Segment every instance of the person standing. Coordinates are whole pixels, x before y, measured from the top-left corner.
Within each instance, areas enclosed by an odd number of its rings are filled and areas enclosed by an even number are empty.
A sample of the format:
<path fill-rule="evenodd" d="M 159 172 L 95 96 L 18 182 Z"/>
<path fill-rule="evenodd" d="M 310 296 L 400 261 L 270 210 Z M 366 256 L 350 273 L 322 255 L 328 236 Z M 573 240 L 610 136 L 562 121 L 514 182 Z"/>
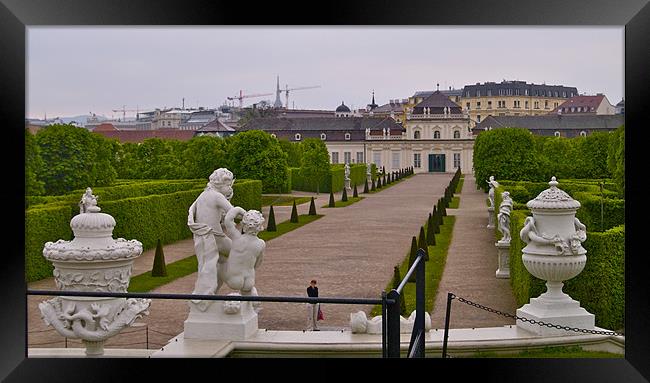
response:
<path fill-rule="evenodd" d="M 319 331 L 317 321 L 318 312 L 319 308 L 319 303 L 308 303 L 308 317 L 311 327 L 312 331 Z M 318 287 L 316 286 L 317 282 L 316 280 L 311 280 L 310 285 L 307 289 L 307 293 L 308 297 L 318 297 Z"/>

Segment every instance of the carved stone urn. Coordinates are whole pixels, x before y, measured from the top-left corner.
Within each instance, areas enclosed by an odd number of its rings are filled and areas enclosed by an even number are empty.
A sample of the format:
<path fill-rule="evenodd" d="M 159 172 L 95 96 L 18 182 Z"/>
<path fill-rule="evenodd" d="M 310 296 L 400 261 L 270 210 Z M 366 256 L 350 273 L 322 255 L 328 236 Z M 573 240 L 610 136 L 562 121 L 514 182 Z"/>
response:
<path fill-rule="evenodd" d="M 72 218 L 70 225 L 74 233 L 74 240 L 68 241 L 46 242 L 42 255 L 55 266 L 53 273 L 57 287 L 64 291 L 109 292 L 126 292 L 130 281 L 133 260 L 140 256 L 143 250 L 141 243 L 137 240 L 113 239 L 112 233 L 116 223 L 113 217 L 101 212 L 89 187 L 80 204 L 80 213 Z M 86 355 L 91 356 L 104 355 L 103 345 L 105 341 L 133 323 L 137 318 L 148 314 L 150 299 L 134 299 L 99 297 L 65 297 L 61 296 L 40 303 L 39 308 L 45 322 L 53 327 L 64 337 L 81 339 L 86 347 Z"/>
<path fill-rule="evenodd" d="M 581 245 L 586 239 L 586 227 L 574 216 L 581 204 L 559 188 L 556 178 L 552 177 L 549 188 L 543 191 L 534 199 L 528 202 L 527 206 L 534 216 L 526 218 L 520 237 L 527 245 L 522 251 L 522 261 L 527 270 L 535 277 L 546 280 L 547 291 L 536 298 L 531 298 L 530 303 L 517 310 L 517 316 L 559 325 L 584 329 L 593 329 L 595 318 L 568 295 L 562 291 L 563 282 L 575 277 L 584 269 L 587 260 L 586 251 Z M 539 335 L 575 335 L 575 332 L 533 324 L 517 319 L 517 326 Z"/>

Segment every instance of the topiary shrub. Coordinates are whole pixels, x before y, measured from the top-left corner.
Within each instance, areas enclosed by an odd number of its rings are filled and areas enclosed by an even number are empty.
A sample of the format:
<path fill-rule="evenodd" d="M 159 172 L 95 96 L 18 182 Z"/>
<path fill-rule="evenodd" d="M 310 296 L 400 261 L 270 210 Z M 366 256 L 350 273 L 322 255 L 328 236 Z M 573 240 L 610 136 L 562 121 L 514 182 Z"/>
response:
<path fill-rule="evenodd" d="M 399 286 L 402 280 L 399 269 L 399 266 L 394 266 L 394 273 L 392 283 L 392 288 L 396 290 Z M 403 289 L 401 294 L 400 301 L 400 315 L 402 316 L 406 316 L 408 315 L 406 311 L 405 297 L 404 295 L 405 291 Z"/>
<path fill-rule="evenodd" d="M 294 223 L 298 223 L 299 221 L 297 209 L 295 201 L 295 199 L 294 198 L 291 215 L 290 222 Z"/>
<path fill-rule="evenodd" d="M 353 193 L 353 197 L 356 198 L 358 197 L 358 193 L 356 183 L 354 186 Z"/>
<path fill-rule="evenodd" d="M 166 266 L 163 249 L 160 239 L 158 239 L 155 254 L 151 275 L 153 277 L 163 277 L 167 276 Z"/>
<path fill-rule="evenodd" d="M 342 196 L 341 201 L 344 202 L 348 201 L 347 193 L 346 188 L 343 188 Z"/>
<path fill-rule="evenodd" d="M 433 246 L 437 245 L 436 244 L 435 235 L 435 229 L 433 221 L 433 218 L 430 213 L 429 216 L 427 223 L 427 231 L 426 235 L 427 239 L 427 244 Z"/>
<path fill-rule="evenodd" d="M 412 239 L 411 246 L 409 254 L 409 264 L 408 268 L 410 269 L 415 261 L 415 260 L 417 256 L 417 241 L 415 236 L 413 236 Z M 409 278 L 409 282 L 416 282 L 416 273 L 412 273 L 410 277 Z"/>
<path fill-rule="evenodd" d="M 335 207 L 335 202 L 333 192 L 330 191 L 329 205 L 328 206 L 332 208 Z"/>
<path fill-rule="evenodd" d="M 418 241 L 418 248 L 422 249 L 426 252 L 425 261 L 429 261 L 427 239 L 425 233 L 424 227 L 421 227 L 420 229 Z"/>
<path fill-rule="evenodd" d="M 367 178 L 364 182 L 364 188 L 363 193 L 368 193 L 369 191 Z"/>
<path fill-rule="evenodd" d="M 311 199 L 309 211 L 309 215 L 317 215 L 316 210 L 314 199 L 312 196 Z"/>
<path fill-rule="evenodd" d="M 273 205 L 270 205 L 270 207 L 267 226 L 266 231 L 270 232 L 274 232 L 277 231 L 276 223 L 274 214 Z"/>

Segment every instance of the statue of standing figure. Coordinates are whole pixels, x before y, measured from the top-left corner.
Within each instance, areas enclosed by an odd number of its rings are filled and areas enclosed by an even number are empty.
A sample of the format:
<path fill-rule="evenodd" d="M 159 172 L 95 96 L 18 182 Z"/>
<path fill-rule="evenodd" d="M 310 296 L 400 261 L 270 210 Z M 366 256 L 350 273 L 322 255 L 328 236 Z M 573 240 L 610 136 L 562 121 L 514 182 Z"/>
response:
<path fill-rule="evenodd" d="M 345 177 L 344 182 L 345 180 L 345 188 L 348 190 L 352 190 L 350 186 L 350 168 L 349 163 L 346 162 L 344 167 Z"/>
<path fill-rule="evenodd" d="M 254 269 L 260 264 L 265 245 L 264 241 L 256 237 L 261 230 L 264 219 L 261 213 L 255 210 L 246 211 L 240 207 L 233 207 L 230 202 L 233 194 L 234 175 L 228 169 L 219 168 L 210 175 L 207 186 L 190 207 L 188 213 L 188 225 L 193 234 L 195 251 L 198 262 L 198 275 L 193 294 L 206 295 L 216 294 L 223 283 L 245 295 L 257 295 L 254 279 Z M 192 300 L 202 311 L 208 307 L 210 301 Z M 237 229 L 234 218 L 242 216 L 242 232 Z"/>
<path fill-rule="evenodd" d="M 488 193 L 489 197 L 490 204 L 490 208 L 494 209 L 495 205 L 495 196 L 494 198 L 495 193 L 495 189 L 499 186 L 498 182 L 494 180 L 494 176 L 490 176 L 488 181 L 487 182 L 490 187 L 490 189 Z"/>
<path fill-rule="evenodd" d="M 498 242 L 505 243 L 510 243 L 511 239 L 510 228 L 510 214 L 513 207 L 513 202 L 507 191 L 502 192 L 502 201 L 500 205 L 498 216 L 499 230 L 502 234 L 502 239 Z"/>

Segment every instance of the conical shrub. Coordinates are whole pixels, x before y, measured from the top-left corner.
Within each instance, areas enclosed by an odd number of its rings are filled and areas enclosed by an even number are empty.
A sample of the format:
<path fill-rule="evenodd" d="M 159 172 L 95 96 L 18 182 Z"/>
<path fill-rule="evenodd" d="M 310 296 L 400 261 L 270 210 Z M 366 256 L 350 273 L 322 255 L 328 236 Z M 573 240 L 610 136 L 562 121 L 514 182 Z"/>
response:
<path fill-rule="evenodd" d="M 409 270 L 413 264 L 414 263 L 417 256 L 417 241 L 415 236 L 413 236 L 412 239 L 410 251 L 409 256 Z M 412 273 L 410 277 L 409 278 L 409 282 L 415 282 L 416 280 L 416 273 Z"/>
<path fill-rule="evenodd" d="M 295 201 L 295 199 L 294 198 L 293 205 L 291 215 L 290 222 L 294 223 L 298 223 L 299 221 L 297 209 Z"/>
<path fill-rule="evenodd" d="M 364 194 L 369 192 L 368 183 L 367 178 L 364 183 L 364 188 L 363 192 Z"/>
<path fill-rule="evenodd" d="M 345 187 L 343 189 L 341 201 L 344 202 L 348 201 L 347 191 Z"/>
<path fill-rule="evenodd" d="M 356 198 L 358 197 L 358 193 L 356 183 L 354 186 L 353 193 L 353 197 Z"/>
<path fill-rule="evenodd" d="M 272 204 L 270 207 L 269 213 L 268 222 L 267 226 L 266 231 L 270 232 L 274 232 L 277 231 L 274 213 L 273 206 Z"/>
<path fill-rule="evenodd" d="M 424 227 L 421 227 L 420 230 L 418 241 L 418 248 L 421 248 L 426 252 L 425 261 L 429 261 L 428 252 L 428 246 L 426 237 Z"/>
<path fill-rule="evenodd" d="M 309 211 L 309 215 L 317 215 L 316 210 L 315 204 L 314 197 L 311 197 L 311 199 Z"/>
<path fill-rule="evenodd" d="M 328 206 L 332 208 L 335 207 L 335 202 L 333 192 L 331 191 L 330 193 L 329 204 Z"/>
<path fill-rule="evenodd" d="M 392 286 L 393 290 L 398 288 L 400 283 L 401 283 L 401 277 L 400 273 L 399 268 L 398 266 L 394 266 L 394 274 L 392 282 Z M 407 316 L 405 300 L 404 290 L 403 289 L 401 294 L 400 301 L 400 315 L 403 316 Z"/>
<path fill-rule="evenodd" d="M 432 216 L 430 214 L 427 226 L 427 231 L 426 235 L 427 239 L 427 244 L 432 246 L 436 246 L 435 233 L 435 225 L 433 221 L 434 221 Z"/>
<path fill-rule="evenodd" d="M 161 240 L 158 238 L 157 243 L 151 275 L 153 277 L 162 277 L 167 276 L 166 266 L 164 256 L 163 248 L 161 244 Z"/>
<path fill-rule="evenodd" d="M 374 179 L 372 180 L 371 181 L 371 191 L 375 191 L 376 189 L 376 184 Z"/>

